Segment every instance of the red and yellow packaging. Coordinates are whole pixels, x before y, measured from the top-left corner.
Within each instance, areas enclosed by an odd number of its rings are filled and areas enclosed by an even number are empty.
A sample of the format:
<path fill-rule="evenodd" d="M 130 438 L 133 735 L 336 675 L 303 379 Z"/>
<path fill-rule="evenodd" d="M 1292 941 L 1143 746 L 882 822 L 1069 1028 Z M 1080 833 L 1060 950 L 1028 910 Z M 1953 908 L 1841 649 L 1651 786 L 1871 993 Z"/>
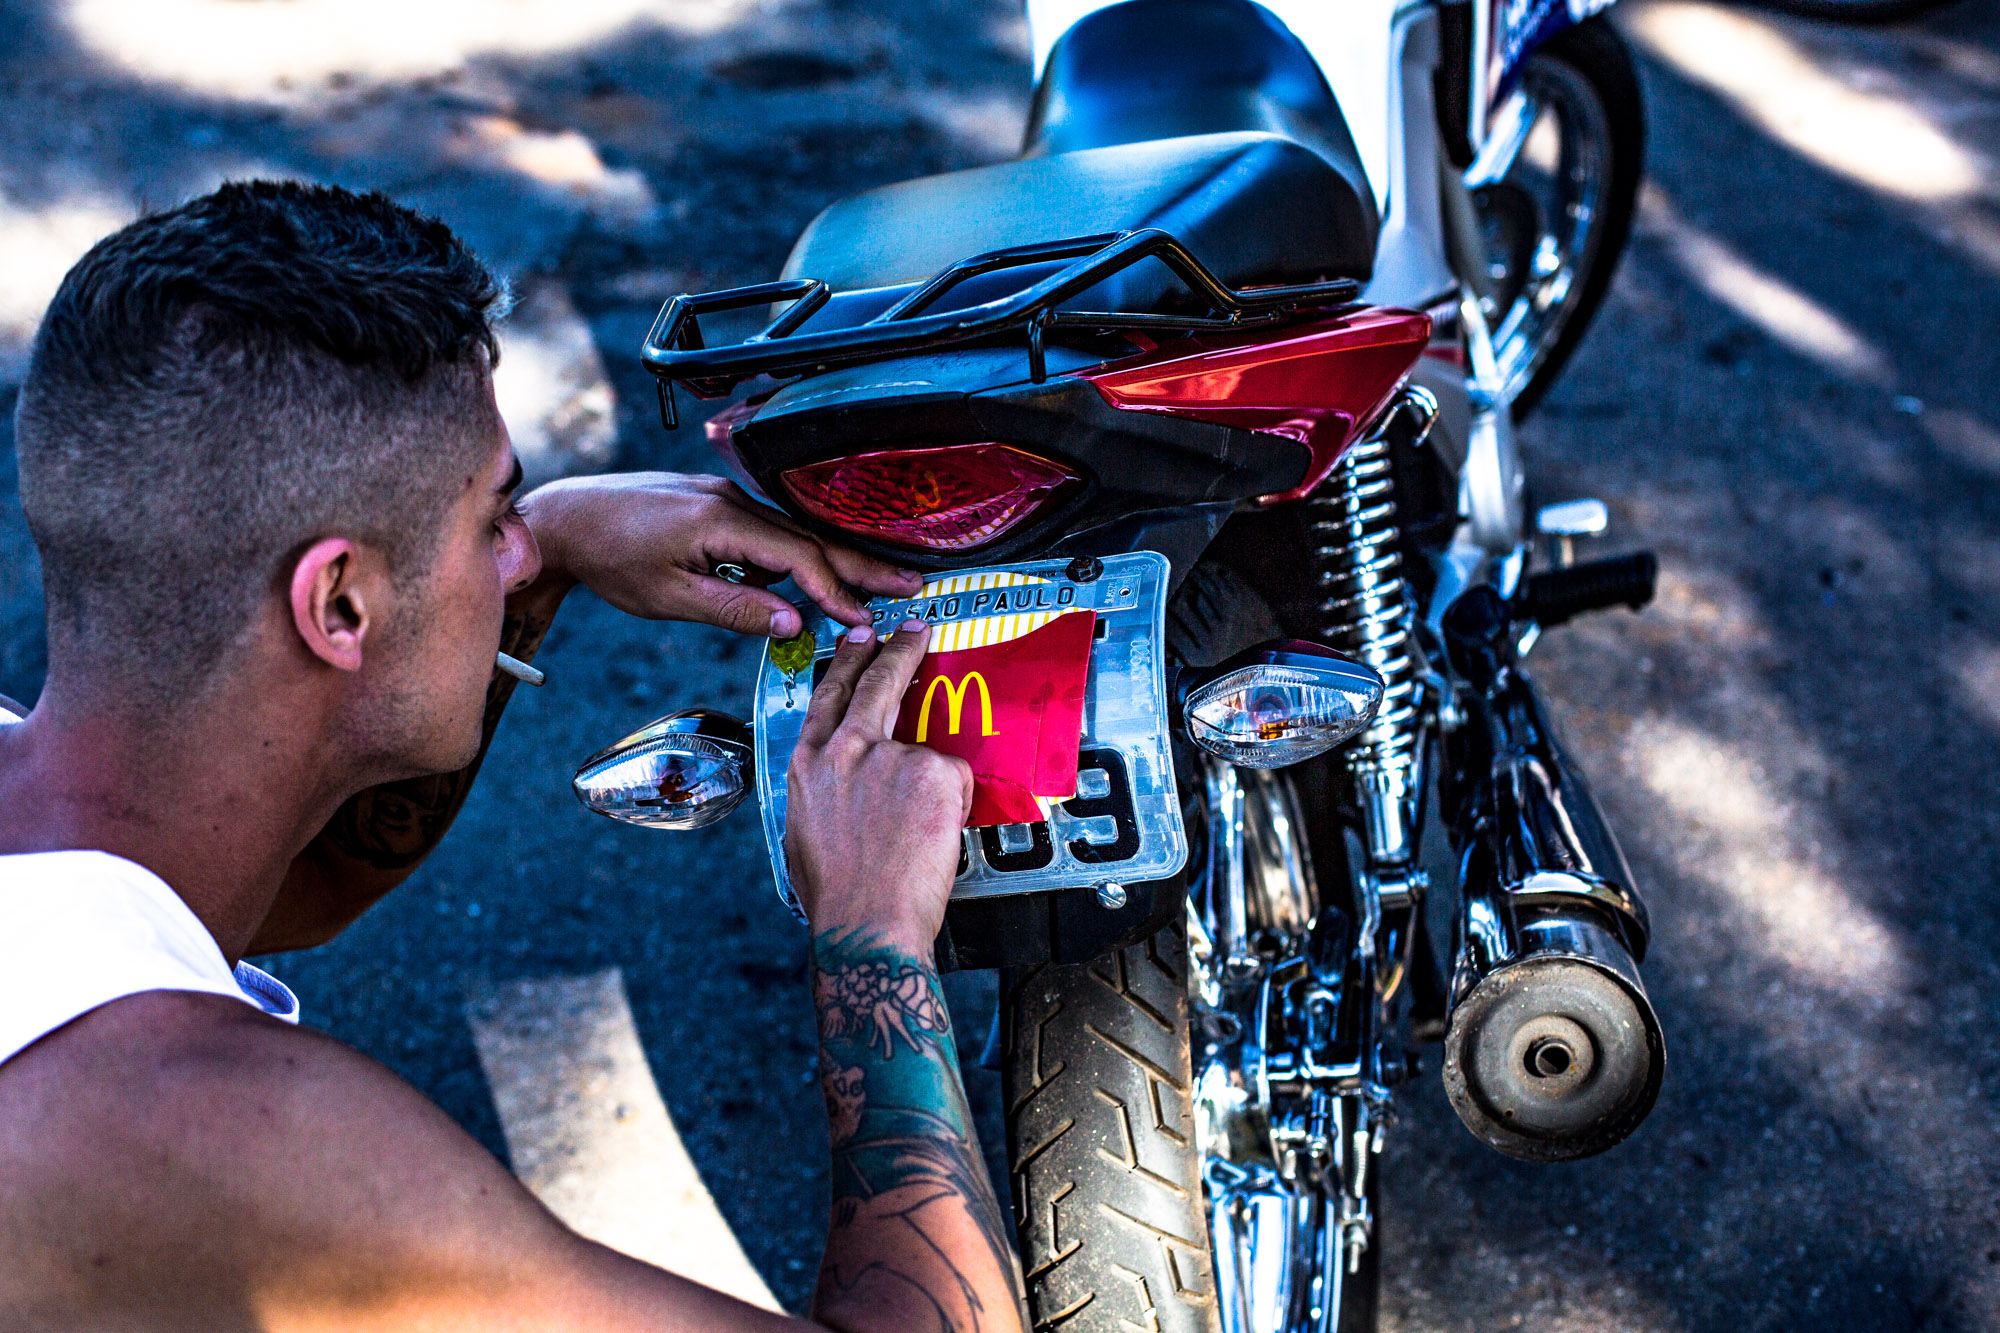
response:
<path fill-rule="evenodd" d="M 924 598 L 993 593 L 1001 606 L 1019 605 L 1020 611 L 942 624 L 934 629 L 933 645 L 904 699 L 893 736 L 963 758 L 972 766 L 976 787 L 967 827 L 1033 822 L 1046 819 L 1045 804 L 1075 796 L 1082 720 L 1096 617 L 1092 609 L 1034 609 L 1047 604 L 1046 581 L 1012 572 L 945 578 L 925 586 Z"/>

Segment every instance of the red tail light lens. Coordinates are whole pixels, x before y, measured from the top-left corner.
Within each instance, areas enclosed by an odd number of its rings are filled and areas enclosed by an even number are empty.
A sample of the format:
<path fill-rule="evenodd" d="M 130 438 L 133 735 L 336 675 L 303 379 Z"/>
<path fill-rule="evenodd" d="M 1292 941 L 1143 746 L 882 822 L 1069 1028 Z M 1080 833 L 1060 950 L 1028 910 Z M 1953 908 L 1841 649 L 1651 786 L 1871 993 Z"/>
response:
<path fill-rule="evenodd" d="M 907 547 L 941 551 L 970 550 L 998 539 L 1081 479 L 1059 464 L 1004 444 L 993 442 L 871 452 L 810 464 L 786 471 L 780 478 L 795 501 L 810 515 L 844 530 Z"/>

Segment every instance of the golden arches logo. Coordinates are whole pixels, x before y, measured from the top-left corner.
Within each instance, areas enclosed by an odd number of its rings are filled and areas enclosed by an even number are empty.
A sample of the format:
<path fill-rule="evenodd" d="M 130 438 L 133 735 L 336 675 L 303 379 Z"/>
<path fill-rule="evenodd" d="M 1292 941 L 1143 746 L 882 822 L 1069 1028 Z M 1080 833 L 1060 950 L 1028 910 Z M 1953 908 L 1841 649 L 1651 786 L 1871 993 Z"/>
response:
<path fill-rule="evenodd" d="M 919 716 L 915 742 L 922 745 L 927 739 L 930 710 L 938 688 L 944 687 L 947 707 L 948 735 L 959 735 L 965 696 L 974 684 L 978 686 L 980 705 L 981 736 L 992 736 L 996 734 L 993 724 L 991 700 L 988 686 L 980 672 L 968 671 L 955 686 L 949 677 L 941 675 L 933 679 L 926 691 Z"/>

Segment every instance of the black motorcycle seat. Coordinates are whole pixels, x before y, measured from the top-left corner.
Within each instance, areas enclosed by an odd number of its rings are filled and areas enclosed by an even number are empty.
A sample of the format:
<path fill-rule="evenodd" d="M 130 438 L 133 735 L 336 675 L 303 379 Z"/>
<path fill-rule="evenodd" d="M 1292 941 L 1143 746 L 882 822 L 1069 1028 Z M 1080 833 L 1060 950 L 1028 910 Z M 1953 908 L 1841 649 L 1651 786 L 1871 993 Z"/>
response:
<path fill-rule="evenodd" d="M 838 290 L 886 287 L 922 281 L 962 259 L 1001 248 L 1144 228 L 1160 228 L 1176 236 L 1227 285 L 1242 287 L 1368 275 L 1373 249 L 1372 213 L 1352 184 L 1316 153 L 1283 135 L 1230 131 L 1065 152 L 897 183 L 839 201 L 822 212 L 799 239 L 785 268 L 786 277 L 820 278 Z M 1071 308 L 1140 311 L 1182 309 L 1194 304 L 1183 286 L 1156 260 L 1146 260 L 1080 296 Z"/>
<path fill-rule="evenodd" d="M 1278 133 L 1313 150 L 1350 184 L 1360 208 L 1340 222 L 1353 247 L 1370 255 L 1351 276 L 1366 276 L 1378 225 L 1376 204 L 1345 117 L 1318 65 L 1298 38 L 1266 8 L 1249 0 L 1127 0 L 1083 16 L 1055 42 L 1033 94 L 1022 155 L 1033 156 L 1185 135 L 1254 130 Z"/>

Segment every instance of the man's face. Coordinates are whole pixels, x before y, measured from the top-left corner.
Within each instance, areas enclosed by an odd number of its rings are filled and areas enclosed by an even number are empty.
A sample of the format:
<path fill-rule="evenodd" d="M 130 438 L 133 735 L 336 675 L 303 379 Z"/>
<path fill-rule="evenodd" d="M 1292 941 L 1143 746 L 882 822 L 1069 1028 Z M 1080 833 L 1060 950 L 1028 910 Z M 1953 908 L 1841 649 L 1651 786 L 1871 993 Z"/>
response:
<path fill-rule="evenodd" d="M 522 472 L 492 396 L 490 381 L 482 385 L 493 444 L 483 463 L 462 478 L 461 490 L 445 515 L 442 535 L 428 571 L 399 592 L 398 603 L 380 646 L 392 659 L 385 691 L 393 696 L 398 766 L 423 773 L 461 769 L 476 756 L 482 733 L 484 706 L 501 637 L 505 596 L 533 581 L 542 568 L 536 543 L 514 502 Z"/>

